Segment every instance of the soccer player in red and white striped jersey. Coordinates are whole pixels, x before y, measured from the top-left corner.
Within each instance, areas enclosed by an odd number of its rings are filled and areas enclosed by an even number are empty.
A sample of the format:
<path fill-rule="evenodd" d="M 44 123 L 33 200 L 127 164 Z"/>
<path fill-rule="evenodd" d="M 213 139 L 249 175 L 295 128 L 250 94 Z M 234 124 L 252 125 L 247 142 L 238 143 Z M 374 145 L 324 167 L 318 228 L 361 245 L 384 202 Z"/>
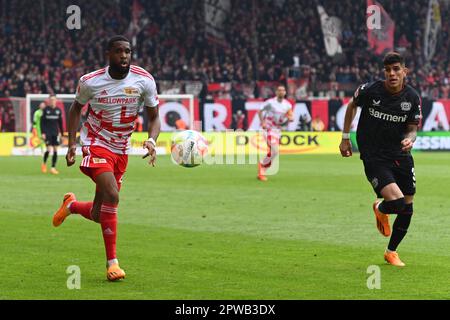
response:
<path fill-rule="evenodd" d="M 128 158 L 127 154 L 130 147 L 130 137 L 134 129 L 135 122 L 140 108 L 144 106 L 148 115 L 148 128 L 149 139 L 144 142 L 144 148 L 148 149 L 149 163 L 154 166 L 156 158 L 156 141 L 160 131 L 160 122 L 158 112 L 158 100 L 155 80 L 148 72 L 141 68 L 130 64 L 131 60 L 131 48 L 129 40 L 122 36 L 113 36 L 108 43 L 107 54 L 109 61 L 109 66 L 85 75 L 80 78 L 75 99 L 70 109 L 68 120 L 69 148 L 66 157 L 67 165 L 71 166 L 75 163 L 76 147 L 76 134 L 83 106 L 89 103 L 90 109 L 88 117 L 80 131 L 80 138 L 82 146 L 83 156 L 79 169 L 96 183 L 96 192 L 93 202 L 78 202 L 72 192 L 64 195 L 63 203 L 53 218 L 53 226 L 60 226 L 69 214 L 77 213 L 88 219 L 100 223 L 105 244 L 107 261 L 107 278 L 111 281 L 125 278 L 125 273 L 119 266 L 116 251 L 117 227 L 117 210 L 119 202 L 119 194 L 123 176 L 127 166 Z"/>
<path fill-rule="evenodd" d="M 258 174 L 257 178 L 261 181 L 267 181 L 266 170 L 272 165 L 272 161 L 278 154 L 279 142 L 281 135 L 281 131 L 289 122 L 293 121 L 292 105 L 289 101 L 285 99 L 286 95 L 286 87 L 283 85 L 279 85 L 276 90 L 276 96 L 267 100 L 262 104 L 258 113 L 262 129 L 263 129 L 268 148 L 267 155 L 262 162 L 258 162 Z"/>

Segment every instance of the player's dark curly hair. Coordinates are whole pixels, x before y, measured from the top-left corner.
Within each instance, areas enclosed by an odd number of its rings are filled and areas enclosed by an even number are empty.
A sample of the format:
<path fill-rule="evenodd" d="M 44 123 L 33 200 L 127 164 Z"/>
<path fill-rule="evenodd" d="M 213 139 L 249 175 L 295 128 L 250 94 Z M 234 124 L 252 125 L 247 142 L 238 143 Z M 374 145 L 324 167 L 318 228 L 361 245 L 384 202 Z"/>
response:
<path fill-rule="evenodd" d="M 110 50 L 113 46 L 114 43 L 118 41 L 124 41 L 130 43 L 130 42 L 127 37 L 126 37 L 122 35 L 116 35 L 112 37 L 108 40 L 107 46 L 107 50 Z"/>
<path fill-rule="evenodd" d="M 386 67 L 386 65 L 390 65 L 396 63 L 400 63 L 401 65 L 405 65 L 405 60 L 403 56 L 400 53 L 396 52 L 390 52 L 386 54 L 383 60 L 383 63 Z"/>

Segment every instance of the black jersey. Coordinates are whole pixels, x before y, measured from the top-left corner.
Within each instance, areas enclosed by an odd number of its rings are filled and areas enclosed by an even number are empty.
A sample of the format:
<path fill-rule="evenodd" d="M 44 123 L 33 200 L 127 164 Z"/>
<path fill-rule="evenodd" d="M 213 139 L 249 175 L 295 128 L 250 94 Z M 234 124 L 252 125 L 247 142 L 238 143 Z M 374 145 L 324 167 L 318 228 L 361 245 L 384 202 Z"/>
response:
<path fill-rule="evenodd" d="M 404 138 L 408 124 L 419 124 L 422 116 L 421 111 L 421 100 L 419 95 L 411 86 L 407 85 L 399 93 L 395 94 L 390 93 L 386 88 L 383 80 L 380 80 L 362 85 L 356 90 L 353 100 L 357 106 L 362 107 L 357 129 L 357 141 L 361 159 L 368 161 L 375 160 L 393 160 L 405 157 L 411 157 L 410 152 L 402 152 L 401 142 Z"/>
<path fill-rule="evenodd" d="M 59 133 L 63 133 L 62 119 L 62 115 L 61 110 L 57 107 L 53 108 L 49 106 L 44 108 L 43 113 L 41 119 L 41 132 L 47 135 L 51 136 L 55 136 L 59 134 Z"/>

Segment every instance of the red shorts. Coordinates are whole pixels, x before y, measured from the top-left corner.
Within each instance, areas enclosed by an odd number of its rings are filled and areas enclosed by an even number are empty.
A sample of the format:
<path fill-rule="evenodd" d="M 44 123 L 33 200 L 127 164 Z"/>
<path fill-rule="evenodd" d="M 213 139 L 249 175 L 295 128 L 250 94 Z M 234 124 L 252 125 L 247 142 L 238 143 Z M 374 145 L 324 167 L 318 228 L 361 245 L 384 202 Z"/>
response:
<path fill-rule="evenodd" d="M 278 129 L 274 129 L 270 128 L 266 130 L 265 129 L 264 133 L 267 144 L 269 148 L 269 149 L 273 147 L 278 147 L 280 143 L 281 133 L 282 132 Z"/>
<path fill-rule="evenodd" d="M 107 172 L 113 172 L 119 189 L 119 191 L 121 186 L 123 175 L 125 174 L 128 161 L 128 155 L 122 155 L 114 153 L 105 148 L 98 146 L 82 146 L 83 157 L 82 161 L 80 165 L 80 169 L 83 173 L 91 178 L 95 183 L 95 178 L 102 173 Z"/>

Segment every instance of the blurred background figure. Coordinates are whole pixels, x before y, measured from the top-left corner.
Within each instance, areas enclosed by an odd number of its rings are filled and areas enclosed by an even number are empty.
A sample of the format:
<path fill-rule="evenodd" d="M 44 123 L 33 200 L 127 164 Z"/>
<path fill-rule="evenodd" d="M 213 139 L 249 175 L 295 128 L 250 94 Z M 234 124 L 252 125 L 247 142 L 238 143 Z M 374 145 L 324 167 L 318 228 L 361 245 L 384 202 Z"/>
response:
<path fill-rule="evenodd" d="M 311 127 L 312 131 L 317 131 L 319 132 L 324 131 L 325 127 L 325 125 L 321 118 L 319 116 L 315 116 L 311 123 Z"/>
<path fill-rule="evenodd" d="M 233 114 L 233 129 L 236 130 L 243 130 L 245 131 L 247 129 L 246 118 L 245 114 L 241 111 L 243 110 L 237 110 L 236 113 Z"/>

